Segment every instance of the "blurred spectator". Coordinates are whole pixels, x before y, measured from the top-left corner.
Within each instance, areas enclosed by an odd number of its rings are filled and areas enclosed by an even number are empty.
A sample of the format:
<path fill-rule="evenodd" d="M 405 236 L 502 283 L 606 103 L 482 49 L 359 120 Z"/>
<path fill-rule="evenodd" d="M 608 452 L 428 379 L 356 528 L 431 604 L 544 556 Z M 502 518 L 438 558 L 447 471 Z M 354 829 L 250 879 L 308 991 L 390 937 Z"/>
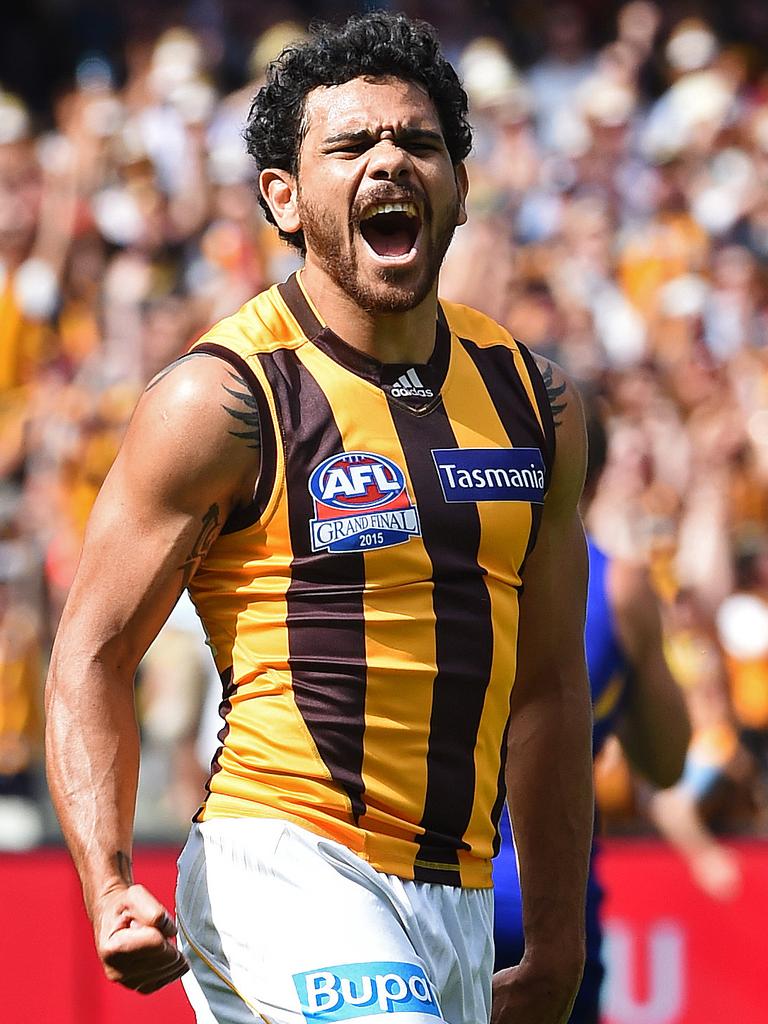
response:
<path fill-rule="evenodd" d="M 730 691 L 742 740 L 755 757 L 768 778 L 768 544 L 764 537 L 745 537 L 736 555 L 736 586 L 734 592 L 724 599 L 717 612 L 718 635 L 725 653 Z"/>
<path fill-rule="evenodd" d="M 588 50 L 583 10 L 574 3 L 556 3 L 547 10 L 545 52 L 527 73 L 526 82 L 533 95 L 539 122 L 539 132 L 543 145 L 550 149 L 562 149 L 567 144 L 575 95 L 594 67 L 594 55 Z"/>
<path fill-rule="evenodd" d="M 737 0 L 711 18 L 703 3 L 676 7 L 638 0 L 620 6 L 564 2 L 540 11 L 530 4 L 442 5 L 429 1 L 403 5 L 438 24 L 466 83 L 477 138 L 471 160 L 470 221 L 456 235 L 440 281 L 443 295 L 483 309 L 605 395 L 612 439 L 603 500 L 594 507 L 595 530 L 612 552 L 648 568 L 666 609 L 672 661 L 701 660 L 702 681 L 686 690 L 699 733 L 691 751 L 692 777 L 718 779 L 701 801 L 717 827 L 766 828 L 755 770 L 768 777 L 764 740 L 768 719 L 762 628 L 768 597 L 758 555 L 768 540 L 768 60 L 756 44 L 758 8 Z M 0 81 L 0 492 L 15 495 L 5 541 L 24 553 L 26 579 L 2 583 L 10 616 L 25 619 L 31 639 L 26 672 L 1 692 L 27 695 L 8 704 L 17 759 L 34 783 L 36 679 L 77 561 L 85 521 L 141 388 L 209 325 L 296 267 L 296 257 L 263 221 L 239 131 L 266 65 L 285 43 L 305 32 L 305 14 L 339 17 L 360 5 L 282 2 L 268 9 L 224 0 L 209 4 L 154 5 L 141 2 L 94 28 L 87 47 L 68 35 L 49 81 L 43 60 L 33 90 L 12 60 L 13 83 Z M 162 764 L 178 765 L 176 789 L 191 794 L 197 775 L 189 756 L 199 685 L 177 733 L 163 740 L 155 727 L 165 688 L 151 656 L 146 668 L 141 723 Z M 146 789 L 145 830 L 168 820 L 158 793 Z"/>
<path fill-rule="evenodd" d="M 43 653 L 41 624 L 29 596 L 29 583 L 35 569 L 32 552 L 15 530 L 16 495 L 0 489 L 0 850 L 21 850 L 33 846 L 43 837 L 42 821 L 36 802 L 38 796 L 35 769 L 41 746 L 41 674 L 43 667 Z"/>

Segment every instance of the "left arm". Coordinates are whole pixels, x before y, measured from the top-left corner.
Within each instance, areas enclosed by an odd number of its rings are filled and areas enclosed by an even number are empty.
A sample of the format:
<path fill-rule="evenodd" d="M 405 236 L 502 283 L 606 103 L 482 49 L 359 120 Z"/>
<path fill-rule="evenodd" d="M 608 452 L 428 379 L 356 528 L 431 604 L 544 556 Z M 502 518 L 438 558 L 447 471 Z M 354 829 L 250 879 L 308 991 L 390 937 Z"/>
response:
<path fill-rule="evenodd" d="M 512 696 L 507 769 L 508 798 L 519 861 L 526 951 L 520 965 L 499 972 L 494 976 L 492 1024 L 565 1024 L 583 971 L 585 898 L 593 819 L 591 706 L 584 651 L 584 628 L 588 564 L 585 540 L 578 509 L 586 462 L 586 432 L 578 396 L 557 367 L 542 359 L 540 366 L 550 394 L 557 432 L 557 452 L 536 545 L 526 564 L 520 607 L 517 672 Z"/>

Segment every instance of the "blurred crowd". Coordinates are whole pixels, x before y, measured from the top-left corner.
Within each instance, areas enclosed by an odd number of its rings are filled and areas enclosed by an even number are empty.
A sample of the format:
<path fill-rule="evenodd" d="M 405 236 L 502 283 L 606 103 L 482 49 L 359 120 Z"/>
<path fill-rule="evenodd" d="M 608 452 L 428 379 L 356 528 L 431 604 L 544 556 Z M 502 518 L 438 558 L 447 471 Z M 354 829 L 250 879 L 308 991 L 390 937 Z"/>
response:
<path fill-rule="evenodd" d="M 669 666 L 687 696 L 694 732 L 682 785 L 714 833 L 768 834 L 768 60 L 765 47 L 733 42 L 699 11 L 678 16 L 652 0 L 633 0 L 609 9 L 596 35 L 587 16 L 600 4 L 554 3 L 527 37 L 524 60 L 509 42 L 515 26 L 460 2 L 450 19 L 437 3 L 395 5 L 436 22 L 469 94 L 476 142 L 470 162 L 470 221 L 456 235 L 441 278 L 443 296 L 484 309 L 534 349 L 560 362 L 603 408 L 610 435 L 609 465 L 588 517 L 591 530 L 605 549 L 647 566 L 661 602 Z M 220 71 L 227 49 L 195 3 L 174 9 L 175 21 L 124 38 L 118 75 L 113 54 L 84 49 L 45 112 L 0 84 L 0 848 L 26 848 L 54 835 L 40 769 L 42 679 L 53 633 L 74 572 L 88 514 L 143 386 L 214 322 L 298 265 L 259 211 L 240 131 L 268 61 L 306 30 L 306 5 L 281 4 L 239 47 L 237 70 Z M 139 671 L 138 700 L 145 750 L 138 832 L 154 836 L 182 831 L 197 801 L 215 739 L 217 684 L 194 612 L 182 601 Z M 645 796 L 615 748 L 598 767 L 599 795 L 609 829 L 643 829 Z"/>

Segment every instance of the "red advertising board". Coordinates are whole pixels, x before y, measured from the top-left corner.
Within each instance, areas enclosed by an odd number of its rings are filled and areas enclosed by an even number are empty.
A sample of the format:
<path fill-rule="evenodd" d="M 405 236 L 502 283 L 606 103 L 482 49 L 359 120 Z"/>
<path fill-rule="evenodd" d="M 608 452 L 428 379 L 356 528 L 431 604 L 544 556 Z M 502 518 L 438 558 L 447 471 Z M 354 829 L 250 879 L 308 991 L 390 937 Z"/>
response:
<path fill-rule="evenodd" d="M 609 973 L 605 991 L 605 1024 L 760 1024 L 768 1019 L 768 984 L 765 979 L 768 908 L 768 843 L 733 843 L 742 873 L 742 893 L 730 903 L 716 903 L 696 888 L 679 856 L 656 842 L 613 842 L 606 844 L 600 869 L 607 892 L 605 911 Z M 175 1024 L 195 1024 L 179 982 L 150 997 L 134 995 L 104 981 L 94 952 L 90 927 L 82 909 L 79 886 L 68 859 L 62 850 L 47 850 L 25 855 L 0 855 L 0 960 L 3 976 L 0 1019 L 4 1024 Z M 171 907 L 173 896 L 176 851 L 144 849 L 136 852 L 136 876 Z"/>
<path fill-rule="evenodd" d="M 768 947 L 768 844 L 752 843 L 733 844 L 741 870 L 741 889 L 736 899 L 721 903 L 704 894 L 693 882 L 682 859 L 670 849 L 654 842 L 614 842 L 608 845 L 601 866 L 601 877 L 607 893 L 604 914 L 608 975 L 604 989 L 604 1024 L 758 1024 L 768 1020 L 768 983 L 765 966 Z"/>

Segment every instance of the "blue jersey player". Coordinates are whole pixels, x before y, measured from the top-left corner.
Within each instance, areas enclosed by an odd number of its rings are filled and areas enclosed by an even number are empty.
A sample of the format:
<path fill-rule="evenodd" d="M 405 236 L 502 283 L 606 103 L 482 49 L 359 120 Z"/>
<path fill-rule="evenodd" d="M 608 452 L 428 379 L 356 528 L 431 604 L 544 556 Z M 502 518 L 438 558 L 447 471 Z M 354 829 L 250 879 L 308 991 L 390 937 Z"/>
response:
<path fill-rule="evenodd" d="M 681 774 L 690 732 L 682 695 L 671 677 L 664 658 L 658 606 L 645 572 L 636 566 L 607 556 L 589 537 L 589 578 L 585 641 L 594 715 L 593 752 L 596 757 L 610 734 L 617 734 L 632 765 L 654 786 L 661 788 L 673 785 Z M 519 963 L 524 953 L 524 936 L 519 879 L 509 816 L 505 813 L 501 819 L 502 848 L 494 864 L 496 971 Z M 594 844 L 587 893 L 587 956 L 583 980 L 570 1017 L 570 1024 L 597 1024 L 599 1017 L 599 992 L 604 971 L 600 956 L 601 934 L 599 915 L 602 891 L 595 872 L 595 848 Z M 606 457 L 605 433 L 596 411 L 588 406 L 589 461 L 583 499 L 587 503 L 593 495 Z"/>

